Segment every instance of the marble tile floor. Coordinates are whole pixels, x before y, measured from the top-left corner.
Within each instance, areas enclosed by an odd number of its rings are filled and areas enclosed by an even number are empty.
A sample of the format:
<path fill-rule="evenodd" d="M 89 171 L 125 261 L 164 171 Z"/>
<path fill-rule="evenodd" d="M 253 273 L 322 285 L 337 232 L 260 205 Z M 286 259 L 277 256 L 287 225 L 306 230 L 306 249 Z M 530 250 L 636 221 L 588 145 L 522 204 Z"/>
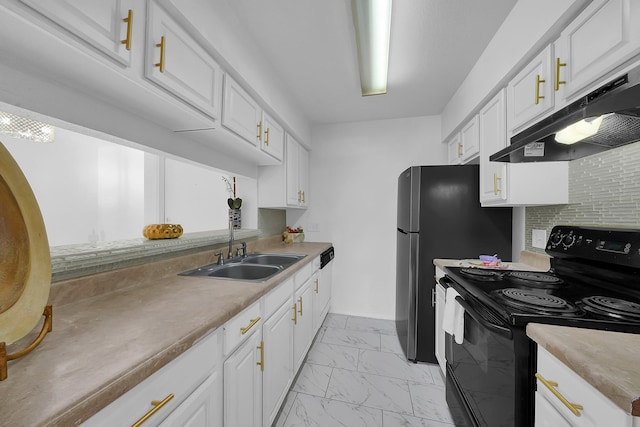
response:
<path fill-rule="evenodd" d="M 320 427 L 346 426 L 353 427 L 451 427 L 455 425 L 445 400 L 445 388 L 442 374 L 437 364 L 416 364 L 406 361 L 399 343 L 393 321 L 341 315 L 330 313 L 321 328 L 274 424 L 275 427 L 309 426 Z"/>

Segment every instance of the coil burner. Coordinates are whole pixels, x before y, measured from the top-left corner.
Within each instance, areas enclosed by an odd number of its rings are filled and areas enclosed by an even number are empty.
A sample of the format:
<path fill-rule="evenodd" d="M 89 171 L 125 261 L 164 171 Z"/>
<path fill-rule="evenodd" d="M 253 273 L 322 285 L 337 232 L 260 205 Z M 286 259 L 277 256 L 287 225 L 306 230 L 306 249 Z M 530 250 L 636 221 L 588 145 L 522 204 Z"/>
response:
<path fill-rule="evenodd" d="M 583 310 L 594 314 L 600 317 L 609 318 L 635 322 L 640 322 L 640 304 L 616 298 L 603 296 L 590 296 L 583 299 L 578 303 Z"/>
<path fill-rule="evenodd" d="M 474 268 L 461 268 L 460 273 L 465 276 L 476 280 L 485 281 L 494 281 L 501 280 L 503 275 L 502 273 L 488 269 Z"/>
<path fill-rule="evenodd" d="M 579 307 L 563 299 L 540 290 L 529 290 L 514 288 L 499 289 L 496 292 L 504 301 L 509 306 L 522 310 L 539 314 L 544 314 L 568 316 L 572 317 L 581 315 L 582 313 Z"/>
<path fill-rule="evenodd" d="M 540 288 L 555 288 L 563 284 L 563 280 L 549 273 L 543 272 L 519 271 L 514 271 L 507 273 L 507 277 L 513 282 L 525 286 Z"/>

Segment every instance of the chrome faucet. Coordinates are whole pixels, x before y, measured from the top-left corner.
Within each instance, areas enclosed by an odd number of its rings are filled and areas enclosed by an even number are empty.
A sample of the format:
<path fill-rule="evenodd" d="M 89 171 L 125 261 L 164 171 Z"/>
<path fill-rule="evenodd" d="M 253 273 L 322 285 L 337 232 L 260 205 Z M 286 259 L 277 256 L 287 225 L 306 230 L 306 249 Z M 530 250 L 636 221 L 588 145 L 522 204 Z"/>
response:
<path fill-rule="evenodd" d="M 218 252 L 213 255 L 218 257 L 217 264 L 219 265 L 223 265 L 224 263 L 224 259 L 223 254 L 222 252 Z"/>
<path fill-rule="evenodd" d="M 239 246 L 236 250 L 236 256 L 240 256 L 241 251 L 242 253 L 242 257 L 247 257 L 247 246 L 246 242 L 242 242 L 240 248 Z"/>

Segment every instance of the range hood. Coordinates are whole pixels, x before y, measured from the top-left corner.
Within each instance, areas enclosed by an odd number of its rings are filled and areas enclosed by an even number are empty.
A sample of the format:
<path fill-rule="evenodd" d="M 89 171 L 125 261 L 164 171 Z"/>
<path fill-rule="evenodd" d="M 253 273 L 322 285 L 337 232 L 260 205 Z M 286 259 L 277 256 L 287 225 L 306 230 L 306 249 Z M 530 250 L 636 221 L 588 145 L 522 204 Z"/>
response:
<path fill-rule="evenodd" d="M 567 106 L 511 138 L 511 145 L 491 155 L 489 160 L 514 163 L 547 161 L 564 161 L 573 160 L 640 140 L 640 67 L 637 67 Z M 573 124 L 584 132 L 579 136 L 570 135 L 564 138 L 567 128 Z M 566 141 L 561 144 L 558 140 Z"/>

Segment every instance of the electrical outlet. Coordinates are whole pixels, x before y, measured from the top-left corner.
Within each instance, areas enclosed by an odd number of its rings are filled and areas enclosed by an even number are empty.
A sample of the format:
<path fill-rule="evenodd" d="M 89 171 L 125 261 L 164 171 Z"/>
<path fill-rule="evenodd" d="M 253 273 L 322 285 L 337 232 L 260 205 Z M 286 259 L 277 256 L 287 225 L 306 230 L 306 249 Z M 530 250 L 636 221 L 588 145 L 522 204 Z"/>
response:
<path fill-rule="evenodd" d="M 307 230 L 310 232 L 318 232 L 320 227 L 318 222 L 309 222 L 307 226 Z"/>
<path fill-rule="evenodd" d="M 544 249 L 546 246 L 547 239 L 546 234 L 546 230 L 534 229 L 532 231 L 532 246 L 536 248 L 539 248 Z"/>

